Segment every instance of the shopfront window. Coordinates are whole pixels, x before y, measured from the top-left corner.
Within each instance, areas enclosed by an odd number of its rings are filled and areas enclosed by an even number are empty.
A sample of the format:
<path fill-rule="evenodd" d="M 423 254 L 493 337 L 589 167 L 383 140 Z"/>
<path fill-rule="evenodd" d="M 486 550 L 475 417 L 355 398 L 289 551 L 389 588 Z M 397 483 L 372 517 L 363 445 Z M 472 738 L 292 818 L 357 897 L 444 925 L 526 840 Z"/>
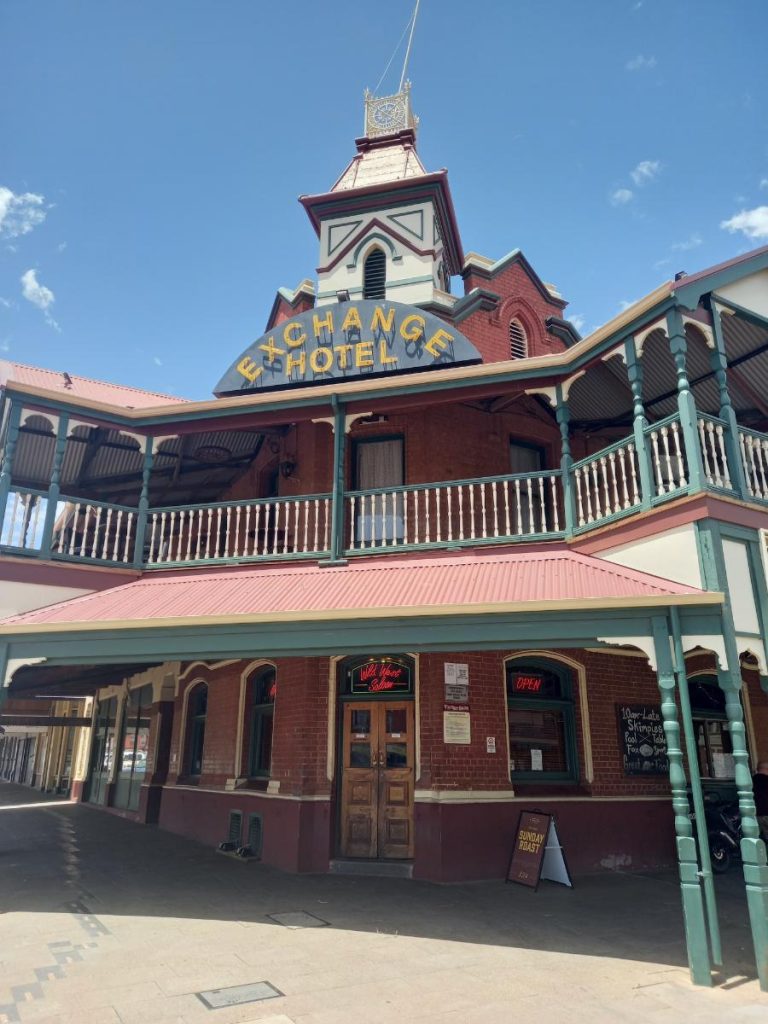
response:
<path fill-rule="evenodd" d="M 106 787 L 113 763 L 115 750 L 115 734 L 117 699 L 113 697 L 99 703 L 95 723 L 91 755 L 91 763 L 87 798 L 89 802 L 103 804 L 106 799 Z"/>
<path fill-rule="evenodd" d="M 508 661 L 506 667 L 506 685 L 509 729 L 510 777 L 514 780 L 537 782 L 577 781 L 578 769 L 575 735 L 571 672 L 565 666 L 542 659 L 524 661 Z"/>
<path fill-rule="evenodd" d="M 250 737 L 248 774 L 252 778 L 267 778 L 270 773 L 275 702 L 277 693 L 276 670 L 271 666 L 264 666 L 255 672 L 249 681 L 251 708 Z"/>
<path fill-rule="evenodd" d="M 202 773 L 206 720 L 207 716 L 208 687 L 206 683 L 199 683 L 192 688 L 188 696 L 187 715 L 187 740 L 186 775 L 193 777 L 199 777 Z"/>
<path fill-rule="evenodd" d="M 132 810 L 138 809 L 140 789 L 146 773 L 149 750 L 150 719 L 149 715 L 152 702 L 152 686 L 147 686 L 129 691 L 123 719 L 122 740 L 120 747 L 120 761 L 114 800 L 114 806 Z"/>
<path fill-rule="evenodd" d="M 725 708 L 725 695 L 714 676 L 702 676 L 689 680 L 689 692 L 698 756 L 700 774 L 703 779 L 716 780 L 733 780 L 735 775 L 735 765 L 730 731 Z"/>

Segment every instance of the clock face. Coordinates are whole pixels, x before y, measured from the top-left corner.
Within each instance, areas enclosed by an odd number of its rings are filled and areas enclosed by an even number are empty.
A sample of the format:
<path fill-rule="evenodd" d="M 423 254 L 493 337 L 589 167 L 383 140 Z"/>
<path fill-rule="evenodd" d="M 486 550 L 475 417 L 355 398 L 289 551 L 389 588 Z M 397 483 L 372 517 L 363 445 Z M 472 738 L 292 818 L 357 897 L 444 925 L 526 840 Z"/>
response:
<path fill-rule="evenodd" d="M 372 115 L 372 121 L 377 128 L 384 129 L 396 127 L 402 121 L 402 104 L 396 101 L 390 100 L 375 106 Z"/>

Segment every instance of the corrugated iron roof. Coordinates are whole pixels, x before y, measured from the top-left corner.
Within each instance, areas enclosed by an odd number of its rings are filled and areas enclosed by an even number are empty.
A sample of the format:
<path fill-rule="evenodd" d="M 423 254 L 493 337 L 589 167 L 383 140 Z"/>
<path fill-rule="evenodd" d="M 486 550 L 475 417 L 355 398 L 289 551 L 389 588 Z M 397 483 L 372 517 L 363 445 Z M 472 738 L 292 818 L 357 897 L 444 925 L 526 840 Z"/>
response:
<path fill-rule="evenodd" d="M 315 564 L 147 574 L 137 581 L 9 618 L 0 623 L 0 632 L 11 633 L 19 626 L 156 622 L 214 617 L 234 620 L 243 616 L 273 616 L 351 612 L 389 612 L 401 609 L 453 609 L 457 606 L 493 611 L 495 607 L 541 603 L 594 602 L 595 607 L 610 607 L 613 602 L 644 604 L 649 599 L 674 599 L 683 595 L 712 599 L 706 592 L 562 548 L 555 551 L 499 552 L 413 558 L 371 558 L 336 567 L 320 567 Z"/>
<path fill-rule="evenodd" d="M 0 388 L 10 381 L 64 393 L 69 396 L 104 402 L 135 409 L 152 407 L 162 403 L 186 403 L 188 399 L 126 386 L 95 380 L 85 377 L 0 359 Z"/>

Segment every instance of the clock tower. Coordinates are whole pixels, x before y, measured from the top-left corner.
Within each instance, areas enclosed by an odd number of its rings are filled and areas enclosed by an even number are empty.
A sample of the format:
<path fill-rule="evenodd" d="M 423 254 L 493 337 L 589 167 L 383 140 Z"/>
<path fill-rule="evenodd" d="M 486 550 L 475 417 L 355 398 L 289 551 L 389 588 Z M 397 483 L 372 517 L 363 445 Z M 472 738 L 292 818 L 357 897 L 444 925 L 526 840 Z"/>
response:
<path fill-rule="evenodd" d="M 406 82 L 399 93 L 379 98 L 366 91 L 364 136 L 356 140 L 357 153 L 327 193 L 300 197 L 319 237 L 320 249 L 316 306 L 331 303 L 348 294 L 350 299 L 386 299 L 414 305 L 451 309 L 450 279 L 462 270 L 463 253 L 446 171 L 427 172 L 416 151 L 417 118 L 412 113 L 410 83 Z"/>

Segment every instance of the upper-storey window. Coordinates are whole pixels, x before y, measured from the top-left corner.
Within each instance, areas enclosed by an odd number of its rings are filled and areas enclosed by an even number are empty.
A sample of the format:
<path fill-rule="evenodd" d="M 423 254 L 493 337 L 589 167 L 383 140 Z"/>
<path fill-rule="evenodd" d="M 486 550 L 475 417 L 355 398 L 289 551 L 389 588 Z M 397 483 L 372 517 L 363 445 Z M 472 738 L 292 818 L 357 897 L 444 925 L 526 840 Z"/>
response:
<path fill-rule="evenodd" d="M 386 257 L 382 249 L 374 248 L 365 259 L 363 271 L 363 299 L 384 299 L 386 290 Z"/>
<path fill-rule="evenodd" d="M 517 319 L 511 319 L 509 326 L 510 358 L 514 359 L 525 358 L 528 356 L 528 341 L 526 332 L 521 322 Z"/>

